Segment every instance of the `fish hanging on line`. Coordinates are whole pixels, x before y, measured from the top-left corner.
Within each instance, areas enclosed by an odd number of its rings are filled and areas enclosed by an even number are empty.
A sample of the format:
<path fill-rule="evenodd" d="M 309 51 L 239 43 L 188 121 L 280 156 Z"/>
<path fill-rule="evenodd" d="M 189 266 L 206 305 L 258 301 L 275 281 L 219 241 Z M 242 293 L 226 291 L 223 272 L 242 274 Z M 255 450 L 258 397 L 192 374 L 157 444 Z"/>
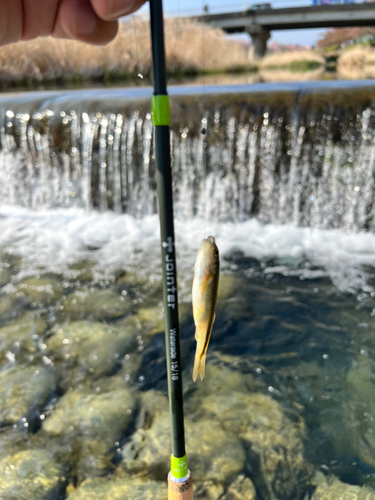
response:
<path fill-rule="evenodd" d="M 197 342 L 193 373 L 193 381 L 195 382 L 199 373 L 202 382 L 204 377 L 206 356 L 208 346 L 215 317 L 215 310 L 218 292 L 219 272 L 220 265 L 219 258 L 219 252 L 213 236 L 209 236 L 203 240 L 195 262 L 192 292 L 192 300 L 194 321 L 196 327 L 195 338 Z"/>

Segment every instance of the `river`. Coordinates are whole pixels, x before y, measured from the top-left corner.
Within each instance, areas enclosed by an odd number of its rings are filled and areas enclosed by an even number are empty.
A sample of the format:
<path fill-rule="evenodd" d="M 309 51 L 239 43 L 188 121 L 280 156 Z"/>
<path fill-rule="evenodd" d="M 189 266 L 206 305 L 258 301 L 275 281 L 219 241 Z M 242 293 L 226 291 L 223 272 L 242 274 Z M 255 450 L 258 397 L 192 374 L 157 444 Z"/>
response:
<path fill-rule="evenodd" d="M 188 460 L 195 482 L 196 499 L 272 499 L 375 498 L 375 405 L 374 401 L 375 303 L 375 88 L 371 81 L 171 87 L 171 140 Z M 160 249 L 155 178 L 155 165 L 149 88 L 7 94 L 0 99 L 0 285 L 0 379 L 0 496 L 5 499 L 54 499 L 165 498 L 165 476 L 168 470 L 169 432 L 161 289 Z M 220 252 L 221 270 L 218 304 L 203 383 L 191 381 L 195 345 L 190 296 L 194 261 L 202 237 L 214 235 Z"/>

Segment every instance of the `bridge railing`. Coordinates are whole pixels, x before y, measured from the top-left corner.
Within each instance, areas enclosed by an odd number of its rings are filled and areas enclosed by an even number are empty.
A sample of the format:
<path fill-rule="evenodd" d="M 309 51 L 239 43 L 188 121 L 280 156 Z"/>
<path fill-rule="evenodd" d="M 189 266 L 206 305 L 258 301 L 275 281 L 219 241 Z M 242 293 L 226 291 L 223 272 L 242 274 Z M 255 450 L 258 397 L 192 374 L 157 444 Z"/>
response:
<path fill-rule="evenodd" d="M 281 8 L 314 6 L 314 4 L 323 4 L 327 2 L 327 0 L 274 0 L 265 2 L 254 0 L 244 0 L 236 2 L 231 2 L 219 4 L 214 3 L 207 0 L 202 4 L 208 8 L 205 10 L 201 7 L 181 7 L 181 1 L 179 10 L 166 10 L 165 12 L 168 17 L 182 16 L 183 17 L 201 15 L 206 13 L 209 14 L 215 14 L 231 12 L 237 12 L 251 9 L 256 5 L 269 3 L 273 9 Z M 330 0 L 330 4 L 337 4 L 335 5 L 350 3 L 365 3 L 365 0 L 338 0 Z"/>

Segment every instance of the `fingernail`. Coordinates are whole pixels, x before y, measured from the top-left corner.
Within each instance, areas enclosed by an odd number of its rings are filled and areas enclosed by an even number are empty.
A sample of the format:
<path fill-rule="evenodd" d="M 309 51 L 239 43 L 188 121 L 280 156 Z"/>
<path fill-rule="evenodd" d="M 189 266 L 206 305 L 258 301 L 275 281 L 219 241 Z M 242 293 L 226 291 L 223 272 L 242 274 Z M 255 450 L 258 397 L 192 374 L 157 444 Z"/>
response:
<path fill-rule="evenodd" d="M 77 35 L 92 35 L 96 31 L 98 24 L 97 16 L 96 15 L 89 4 L 85 2 L 81 2 L 76 5 L 74 24 L 74 30 Z"/>
<path fill-rule="evenodd" d="M 117 18 L 129 14 L 132 10 L 134 6 L 134 0 L 110 0 L 109 5 L 108 16 L 112 18 Z"/>

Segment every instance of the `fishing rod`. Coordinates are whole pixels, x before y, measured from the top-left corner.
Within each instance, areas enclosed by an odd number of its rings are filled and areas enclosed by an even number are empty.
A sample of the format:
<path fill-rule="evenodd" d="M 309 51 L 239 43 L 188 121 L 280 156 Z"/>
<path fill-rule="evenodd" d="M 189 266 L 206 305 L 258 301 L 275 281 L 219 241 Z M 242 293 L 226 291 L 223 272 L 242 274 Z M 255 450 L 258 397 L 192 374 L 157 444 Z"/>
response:
<path fill-rule="evenodd" d="M 168 477 L 168 500 L 193 500 L 192 480 L 188 469 L 185 444 L 182 380 L 179 331 L 177 283 L 173 207 L 172 178 L 170 148 L 170 113 L 169 98 L 167 94 L 163 15 L 162 0 L 150 0 L 150 15 L 154 94 L 152 98 L 152 113 L 155 135 L 156 174 L 161 236 L 161 244 L 163 279 L 163 295 L 165 319 L 165 336 L 169 405 L 170 409 L 172 446 L 171 467 Z"/>

